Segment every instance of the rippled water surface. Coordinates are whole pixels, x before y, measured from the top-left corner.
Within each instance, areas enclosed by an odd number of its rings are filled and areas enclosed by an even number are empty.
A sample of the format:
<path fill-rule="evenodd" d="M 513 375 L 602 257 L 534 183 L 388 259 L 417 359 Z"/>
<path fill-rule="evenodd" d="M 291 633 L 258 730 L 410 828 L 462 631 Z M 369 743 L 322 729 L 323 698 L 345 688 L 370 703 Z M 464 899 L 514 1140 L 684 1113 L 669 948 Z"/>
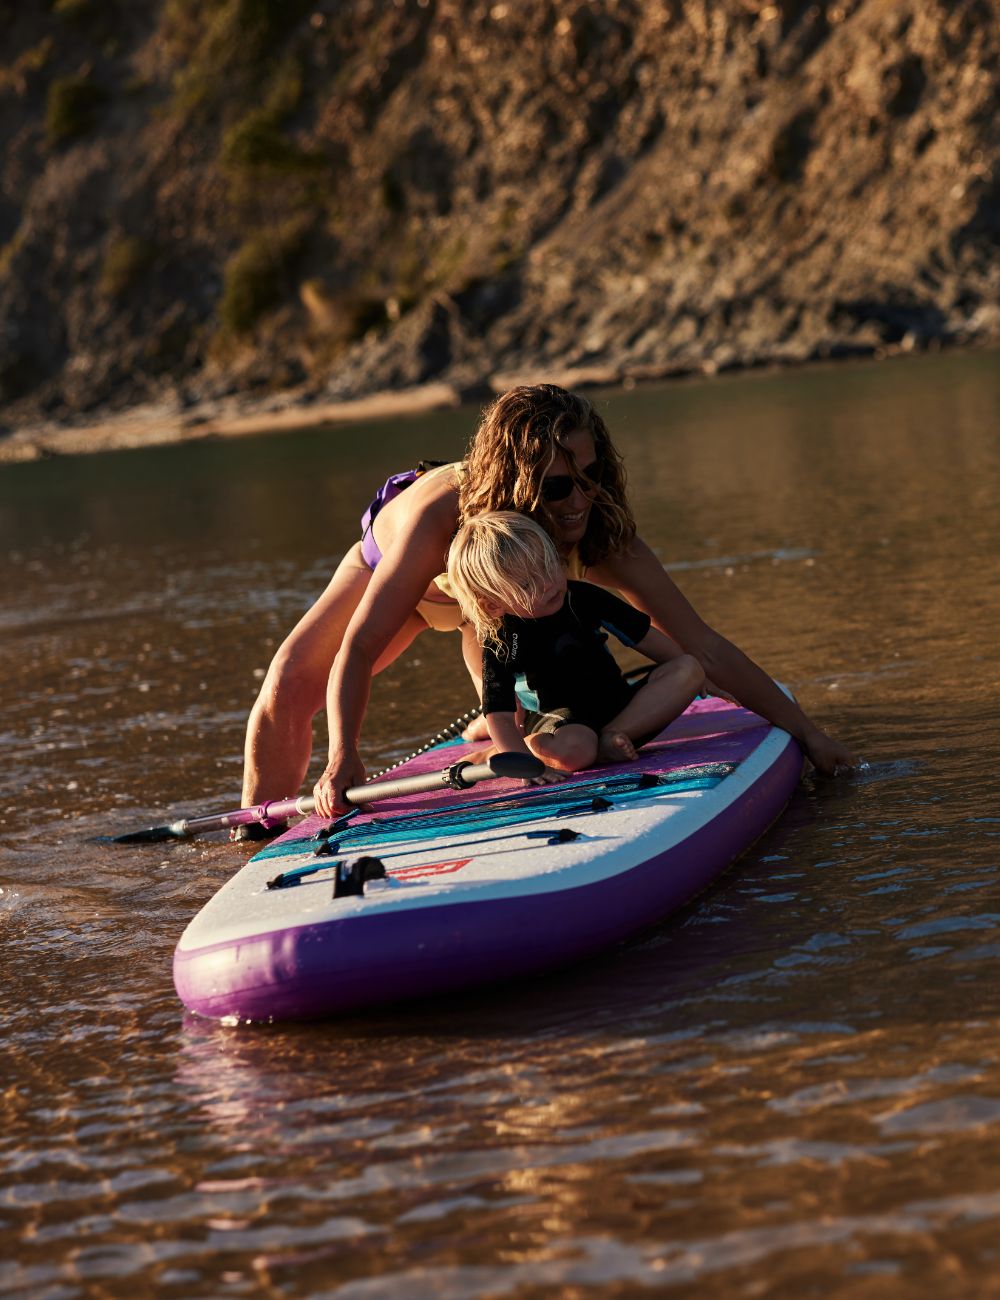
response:
<path fill-rule="evenodd" d="M 784 818 L 705 898 L 639 942 L 544 981 L 328 1025 L 232 1029 L 184 1015 L 171 986 L 171 951 L 186 922 L 243 859 L 221 840 L 126 849 L 93 844 L 92 836 L 237 803 L 243 721 L 274 645 L 324 584 L 375 484 L 418 457 L 459 455 L 476 412 L 346 430 L 9 466 L 0 470 L 0 546 L 5 576 L 0 627 L 0 911 L 3 981 L 0 1116 L 0 1294 L 48 1297 L 495 1297 L 678 1295 L 948 1297 L 1000 1295 L 1000 781 L 997 774 L 1000 371 L 995 354 L 973 354 L 604 394 L 599 398 L 627 458 L 640 528 L 705 616 L 794 689 L 811 715 L 860 750 L 868 764 L 855 781 L 804 779 Z M 471 703 L 455 639 L 428 633 L 377 683 L 364 747 L 371 767 L 391 763 Z"/>

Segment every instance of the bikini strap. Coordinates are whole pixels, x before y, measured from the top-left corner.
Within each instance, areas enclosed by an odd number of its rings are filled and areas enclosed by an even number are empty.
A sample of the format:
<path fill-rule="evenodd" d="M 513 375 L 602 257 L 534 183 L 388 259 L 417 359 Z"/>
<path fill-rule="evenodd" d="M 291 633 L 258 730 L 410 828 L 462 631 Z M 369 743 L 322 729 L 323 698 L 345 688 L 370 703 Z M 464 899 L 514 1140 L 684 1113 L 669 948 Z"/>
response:
<path fill-rule="evenodd" d="M 362 534 L 367 533 L 374 519 L 384 506 L 429 470 L 450 463 L 442 461 L 421 460 L 416 467 L 390 476 L 379 490 L 363 514 L 361 521 Z"/>

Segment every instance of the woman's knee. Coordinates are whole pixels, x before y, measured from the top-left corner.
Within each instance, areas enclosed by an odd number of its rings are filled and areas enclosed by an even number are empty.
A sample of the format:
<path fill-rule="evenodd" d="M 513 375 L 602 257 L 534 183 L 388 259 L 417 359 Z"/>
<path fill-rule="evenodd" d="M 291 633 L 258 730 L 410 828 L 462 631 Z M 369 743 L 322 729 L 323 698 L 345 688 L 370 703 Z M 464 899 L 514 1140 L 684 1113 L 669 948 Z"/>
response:
<path fill-rule="evenodd" d="M 271 663 L 258 696 L 257 708 L 270 713 L 292 712 L 298 715 L 307 713 L 310 717 L 322 708 L 331 665 L 321 665 L 293 645 L 286 645 L 280 648 Z"/>

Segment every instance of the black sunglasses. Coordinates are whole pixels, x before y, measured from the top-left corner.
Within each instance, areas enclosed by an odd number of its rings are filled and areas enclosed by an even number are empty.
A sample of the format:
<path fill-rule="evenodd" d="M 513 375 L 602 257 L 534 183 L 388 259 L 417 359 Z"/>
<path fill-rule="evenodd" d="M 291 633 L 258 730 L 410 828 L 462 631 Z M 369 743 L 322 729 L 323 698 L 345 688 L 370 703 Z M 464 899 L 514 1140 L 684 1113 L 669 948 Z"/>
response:
<path fill-rule="evenodd" d="M 578 484 L 578 479 L 570 475 L 555 475 L 543 478 L 540 493 L 542 500 L 548 503 L 560 502 L 568 498 Z M 590 487 L 599 487 L 602 468 L 600 462 L 596 460 L 579 471 L 579 475 Z M 581 491 L 586 491 L 586 487 L 581 487 Z"/>

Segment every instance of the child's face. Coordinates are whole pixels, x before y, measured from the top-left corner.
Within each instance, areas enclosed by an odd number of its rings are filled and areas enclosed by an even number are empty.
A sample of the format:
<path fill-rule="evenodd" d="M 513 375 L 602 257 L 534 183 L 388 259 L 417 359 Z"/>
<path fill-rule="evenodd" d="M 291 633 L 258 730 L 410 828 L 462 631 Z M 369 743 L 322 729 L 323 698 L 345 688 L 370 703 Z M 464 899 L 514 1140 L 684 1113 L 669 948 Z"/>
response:
<path fill-rule="evenodd" d="M 566 596 L 567 584 L 565 575 L 560 573 L 557 579 L 547 581 L 544 587 L 536 597 L 529 597 L 526 592 L 523 602 L 502 611 L 523 618 L 540 618 L 555 614 L 562 606 Z"/>

